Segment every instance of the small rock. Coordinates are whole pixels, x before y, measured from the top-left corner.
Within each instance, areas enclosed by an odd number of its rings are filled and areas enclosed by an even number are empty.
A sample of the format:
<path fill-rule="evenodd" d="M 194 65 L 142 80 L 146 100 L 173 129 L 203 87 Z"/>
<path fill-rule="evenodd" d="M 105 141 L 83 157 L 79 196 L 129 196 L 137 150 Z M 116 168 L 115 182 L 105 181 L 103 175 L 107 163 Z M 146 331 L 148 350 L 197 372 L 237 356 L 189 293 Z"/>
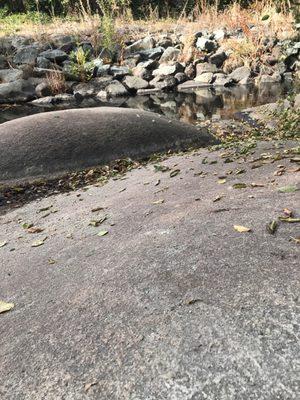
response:
<path fill-rule="evenodd" d="M 232 79 L 225 74 L 221 73 L 218 73 L 214 74 L 214 80 L 213 85 L 216 86 L 225 86 L 223 87 L 231 86 L 234 82 Z"/>
<path fill-rule="evenodd" d="M 12 61 L 16 64 L 35 64 L 37 56 L 38 56 L 40 50 L 39 49 L 36 45 L 28 45 L 30 46 L 25 46 L 20 48 L 17 52 Z"/>
<path fill-rule="evenodd" d="M 150 83 L 150 85 L 157 89 L 164 90 L 166 91 L 171 90 L 176 86 L 177 82 L 177 81 L 174 76 L 156 76 Z"/>
<path fill-rule="evenodd" d="M 197 38 L 196 47 L 200 50 L 210 53 L 214 51 L 218 48 L 218 44 L 215 41 L 202 37 Z"/>
<path fill-rule="evenodd" d="M 210 57 L 209 56 L 209 61 L 211 64 L 215 64 L 217 68 L 220 68 L 223 64 L 227 58 L 227 56 L 225 52 L 223 51 L 221 51 L 214 54 Z"/>
<path fill-rule="evenodd" d="M 135 42 L 129 46 L 125 49 L 124 54 L 125 57 L 129 57 L 130 55 L 139 51 L 152 49 L 153 48 L 155 47 L 155 41 L 153 37 L 152 36 L 148 36 Z"/>
<path fill-rule="evenodd" d="M 163 47 L 159 47 L 151 49 L 138 52 L 140 56 L 142 61 L 155 60 L 159 60 L 161 56 L 165 50 Z"/>
<path fill-rule="evenodd" d="M 113 66 L 110 68 L 110 72 L 114 77 L 115 78 L 120 79 L 124 77 L 125 76 L 130 74 L 130 69 L 126 66 Z"/>
<path fill-rule="evenodd" d="M 183 72 L 178 72 L 180 73 L 175 74 L 175 79 L 176 79 L 178 84 L 184 83 L 184 82 L 188 80 L 188 79 L 187 75 Z"/>
<path fill-rule="evenodd" d="M 42 97 L 51 96 L 53 94 L 50 85 L 46 82 L 40 82 L 35 88 L 35 92 L 37 96 L 37 97 L 41 98 Z"/>
<path fill-rule="evenodd" d="M 122 83 L 116 80 L 114 81 L 113 81 L 106 87 L 106 91 L 111 97 L 115 97 L 126 96 L 129 94 L 127 90 Z"/>
<path fill-rule="evenodd" d="M 127 88 L 132 90 L 145 89 L 149 86 L 149 83 L 145 80 L 136 76 L 127 76 L 124 80 L 123 82 Z"/>
<path fill-rule="evenodd" d="M 177 62 L 173 65 L 159 65 L 161 66 L 157 69 L 153 71 L 153 76 L 162 76 L 175 75 L 176 73 L 183 72 L 184 68 L 183 65 Z"/>
<path fill-rule="evenodd" d="M 212 83 L 213 79 L 213 75 L 214 76 L 212 72 L 207 72 L 200 75 L 197 75 L 195 79 L 194 78 L 195 82 L 205 83 L 209 84 Z"/>
<path fill-rule="evenodd" d="M 217 65 L 205 62 L 203 63 L 198 63 L 196 66 L 196 76 L 201 75 L 201 74 L 211 72 L 209 73 L 214 73 L 218 72 L 218 70 Z"/>
<path fill-rule="evenodd" d="M 251 75 L 251 71 L 250 68 L 246 67 L 245 65 L 234 70 L 229 76 L 234 82 L 238 83 L 243 84 L 242 82 L 248 81 Z"/>
<path fill-rule="evenodd" d="M 7 83 L 16 81 L 16 80 L 24 78 L 23 77 L 23 71 L 18 69 L 1 69 L 0 72 L 0 83 Z"/>
<path fill-rule="evenodd" d="M 66 60 L 68 59 L 68 55 L 63 51 L 58 49 L 53 49 L 55 50 L 47 50 L 41 53 L 40 52 L 40 57 L 43 57 L 53 62 L 57 63 L 61 63 Z"/>
<path fill-rule="evenodd" d="M 19 79 L 12 82 L 0 84 L 0 103 L 6 103 L 23 102 L 28 101 L 35 97 L 35 89 L 31 83 L 23 79 Z"/>
<path fill-rule="evenodd" d="M 164 52 L 161 57 L 160 59 L 160 63 L 167 63 L 171 61 L 177 61 L 181 52 L 179 49 L 172 47 L 168 47 Z"/>
<path fill-rule="evenodd" d="M 282 78 L 280 74 L 276 73 L 272 74 L 274 75 L 262 75 L 258 77 L 255 81 L 257 82 L 255 83 L 262 84 L 279 83 L 281 82 Z"/>
<path fill-rule="evenodd" d="M 53 65 L 51 62 L 51 61 L 44 57 L 39 56 L 36 60 L 36 64 L 38 68 L 42 68 L 51 69 L 51 68 Z"/>

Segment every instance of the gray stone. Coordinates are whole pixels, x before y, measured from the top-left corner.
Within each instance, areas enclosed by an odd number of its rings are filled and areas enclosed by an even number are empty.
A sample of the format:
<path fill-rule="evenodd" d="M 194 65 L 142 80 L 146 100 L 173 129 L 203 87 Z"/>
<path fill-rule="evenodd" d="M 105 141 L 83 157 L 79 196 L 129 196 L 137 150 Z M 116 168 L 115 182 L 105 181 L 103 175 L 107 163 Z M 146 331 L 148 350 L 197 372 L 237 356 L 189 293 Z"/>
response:
<path fill-rule="evenodd" d="M 173 42 L 171 38 L 167 37 L 163 37 L 159 39 L 157 43 L 157 46 L 160 46 L 166 49 L 167 48 L 173 46 Z"/>
<path fill-rule="evenodd" d="M 234 70 L 229 76 L 233 81 L 237 83 L 241 83 L 242 80 L 244 82 L 249 79 L 251 75 L 251 71 L 250 68 L 246 67 L 245 65 Z"/>
<path fill-rule="evenodd" d="M 13 58 L 13 62 L 16 64 L 35 64 L 37 56 L 38 56 L 40 51 L 38 47 L 35 45 L 30 45 L 22 47 L 17 51 L 17 52 Z"/>
<path fill-rule="evenodd" d="M 181 52 L 179 49 L 172 47 L 168 47 L 164 52 L 161 57 L 160 59 L 160 63 L 167 63 L 171 61 L 177 61 Z"/>
<path fill-rule="evenodd" d="M 148 81 L 152 79 L 153 79 L 153 75 L 152 71 L 143 67 L 137 66 L 132 71 L 134 76 L 136 76 L 144 80 Z"/>
<path fill-rule="evenodd" d="M 23 77 L 23 71 L 18 69 L 0 69 L 0 83 L 6 83 L 13 82 L 19 79 L 22 79 Z"/>
<path fill-rule="evenodd" d="M 55 103 L 55 96 L 45 96 L 47 97 L 42 97 L 31 101 L 31 104 L 35 106 L 48 107 L 52 107 Z"/>
<path fill-rule="evenodd" d="M 48 82 L 40 82 L 35 88 L 35 92 L 37 96 L 37 97 L 41 98 L 42 97 L 50 96 L 53 94 L 52 91 L 52 90 Z"/>
<path fill-rule="evenodd" d="M 156 48 L 150 49 L 148 50 L 140 51 L 139 54 L 141 58 L 141 60 L 147 61 L 148 60 L 159 60 L 161 56 L 165 50 L 163 47 L 158 47 Z"/>
<path fill-rule="evenodd" d="M 22 79 L 20 79 L 13 82 L 6 83 L 0 84 L 0 103 L 6 103 L 23 102 L 31 100 L 35 95 L 35 89 L 31 83 Z"/>
<path fill-rule="evenodd" d="M 0 125 L 0 170 L 1 182 L 13 179 L 27 179 L 42 175 L 49 176 L 62 174 L 66 172 L 98 165 L 102 165 L 114 160 L 127 157 L 142 157 L 149 156 L 155 152 L 173 149 L 183 149 L 192 145 L 205 146 L 219 142 L 204 128 L 198 128 L 175 121 L 172 122 L 156 114 L 134 109 L 122 109 L 114 107 L 104 108 L 105 107 L 58 111 L 50 113 L 43 113 L 4 123 Z"/>
<path fill-rule="evenodd" d="M 150 85 L 154 87 L 155 88 L 166 91 L 172 90 L 177 84 L 177 81 L 174 76 L 164 76 L 158 75 L 160 76 L 156 76 L 151 82 L 150 80 Z"/>
<path fill-rule="evenodd" d="M 207 72 L 196 76 L 195 81 L 196 82 L 205 83 L 209 84 L 212 83 L 213 78 L 214 74 L 211 72 Z"/>
<path fill-rule="evenodd" d="M 225 74 L 221 73 L 216 73 L 215 75 L 214 73 L 214 78 L 213 85 L 216 86 L 223 86 L 225 87 L 230 86 L 235 83 L 234 82 L 233 79 L 229 77 Z"/>
<path fill-rule="evenodd" d="M 68 55 L 63 51 L 58 49 L 50 50 L 52 49 L 44 51 L 41 54 L 40 52 L 40 57 L 43 57 L 51 61 L 51 62 L 60 63 L 68 59 Z"/>
<path fill-rule="evenodd" d="M 125 49 L 124 53 L 125 57 L 129 57 L 130 55 L 139 51 L 147 50 L 151 49 L 155 47 L 155 41 L 153 37 L 152 36 L 148 36 L 135 42 L 129 46 L 125 48 Z"/>
<path fill-rule="evenodd" d="M 130 69 L 126 66 L 113 66 L 110 68 L 110 72 L 114 77 L 115 78 L 122 78 L 127 75 L 131 74 L 131 73 Z"/>
<path fill-rule="evenodd" d="M 209 61 L 211 64 L 215 64 L 217 67 L 218 68 L 222 67 L 223 64 L 227 58 L 227 56 L 225 52 L 223 51 L 219 51 L 221 52 L 216 52 L 216 53 L 209 57 Z"/>
<path fill-rule="evenodd" d="M 180 73 L 175 74 L 175 79 L 176 79 L 178 84 L 180 84 L 188 80 L 188 79 L 187 75 L 183 72 L 178 72 Z"/>
<path fill-rule="evenodd" d="M 51 69 L 51 68 L 53 65 L 51 62 L 51 61 L 44 57 L 39 57 L 41 56 L 37 57 L 36 61 L 36 65 L 38 68 L 42 68 Z"/>
<path fill-rule="evenodd" d="M 183 72 L 184 70 L 184 69 L 183 65 L 177 62 L 172 65 L 160 65 L 159 68 L 153 71 L 153 76 L 161 76 L 174 75 L 179 72 Z"/>
<path fill-rule="evenodd" d="M 6 57 L 4 55 L 0 54 L 0 69 L 6 69 L 8 67 L 8 63 Z"/>
<path fill-rule="evenodd" d="M 214 51 L 218 48 L 218 44 L 214 41 L 203 37 L 200 37 L 197 39 L 196 46 L 199 50 L 205 51 L 209 53 Z"/>
<path fill-rule="evenodd" d="M 280 83 L 282 80 L 282 78 L 280 74 L 276 73 L 272 74 L 274 75 L 262 75 L 256 78 L 256 83 L 261 84 L 265 84 Z"/>
<path fill-rule="evenodd" d="M 198 63 L 196 66 L 196 76 L 200 75 L 204 73 L 208 73 L 209 72 L 214 73 L 218 72 L 218 69 L 215 64 L 210 64 L 212 63 L 203 62 L 205 63 Z"/>
<path fill-rule="evenodd" d="M 127 90 L 122 83 L 116 80 L 117 81 L 112 81 L 106 88 L 106 92 L 107 92 L 109 96 L 114 97 L 128 96 L 129 94 Z"/>
<path fill-rule="evenodd" d="M 227 37 L 227 33 L 225 29 L 218 29 L 213 32 L 214 39 L 217 41 L 223 40 L 223 39 Z"/>
<path fill-rule="evenodd" d="M 149 86 L 149 83 L 145 80 L 136 76 L 127 76 L 123 81 L 124 84 L 127 88 L 132 90 L 145 89 Z"/>
<path fill-rule="evenodd" d="M 135 68 L 139 62 L 141 58 L 142 57 L 138 54 L 137 54 L 133 56 L 124 60 L 123 65 L 131 69 Z"/>

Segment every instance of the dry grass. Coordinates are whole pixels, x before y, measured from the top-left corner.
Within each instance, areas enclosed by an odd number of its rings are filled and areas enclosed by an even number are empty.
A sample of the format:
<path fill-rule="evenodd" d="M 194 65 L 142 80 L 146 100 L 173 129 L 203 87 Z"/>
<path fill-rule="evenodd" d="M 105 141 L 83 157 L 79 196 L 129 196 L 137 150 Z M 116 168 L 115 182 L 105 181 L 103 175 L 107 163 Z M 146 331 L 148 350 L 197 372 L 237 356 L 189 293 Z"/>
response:
<path fill-rule="evenodd" d="M 265 36 L 269 33 L 275 34 L 280 39 L 291 38 L 295 33 L 293 24 L 294 20 L 291 10 L 286 8 L 285 12 L 278 13 L 270 0 L 259 0 L 250 9 L 242 9 L 237 2 L 223 11 L 219 11 L 214 7 L 205 7 L 205 1 L 197 2 L 202 4 L 203 11 L 199 12 L 200 7 L 196 7 L 192 15 L 186 16 L 183 11 L 180 18 L 176 20 L 170 18 L 166 19 L 159 19 L 157 9 L 149 10 L 147 19 L 134 21 L 129 14 L 121 16 L 114 21 L 115 28 L 121 31 L 123 36 L 134 38 L 146 33 L 164 33 L 169 32 L 179 34 L 189 35 L 202 29 L 213 30 L 221 28 L 225 28 L 230 30 L 234 29 L 241 28 L 245 31 L 249 30 L 249 25 L 254 24 L 257 28 L 257 32 L 258 36 Z M 78 16 L 71 16 L 66 19 L 54 18 L 48 23 L 42 23 L 34 22 L 29 19 L 21 22 L 20 24 L 15 20 L 13 26 L 8 25 L 4 17 L 0 23 L 0 36 L 17 33 L 21 35 L 33 37 L 38 40 L 48 39 L 49 35 L 58 34 L 71 34 L 80 38 L 90 36 L 97 46 L 99 39 L 99 28 L 101 21 L 99 15 L 92 15 L 85 13 Z M 262 17 L 267 15 L 270 17 L 263 22 Z"/>
<path fill-rule="evenodd" d="M 65 77 L 64 74 L 63 74 L 58 71 L 51 71 L 46 77 L 46 81 L 50 88 L 53 95 L 64 93 L 67 91 L 68 87 L 66 83 Z"/>

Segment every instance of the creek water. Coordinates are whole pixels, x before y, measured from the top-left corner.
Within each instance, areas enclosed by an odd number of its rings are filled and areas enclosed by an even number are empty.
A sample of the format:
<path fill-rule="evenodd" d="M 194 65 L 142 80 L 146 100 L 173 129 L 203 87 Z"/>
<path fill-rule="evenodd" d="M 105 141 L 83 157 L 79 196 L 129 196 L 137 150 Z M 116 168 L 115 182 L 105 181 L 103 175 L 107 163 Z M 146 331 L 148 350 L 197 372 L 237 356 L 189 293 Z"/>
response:
<path fill-rule="evenodd" d="M 235 114 L 245 109 L 269 103 L 272 103 L 284 98 L 296 88 L 292 84 L 278 85 L 273 84 L 258 87 L 252 86 L 237 86 L 229 88 L 194 88 L 179 92 L 174 92 L 166 93 L 160 92 L 148 95 L 138 95 L 126 98 L 119 98 L 113 99 L 107 102 L 101 102 L 93 98 L 89 98 L 85 99 L 81 102 L 63 103 L 55 105 L 45 106 L 37 106 L 29 103 L 16 105 L 4 105 L 0 106 L 0 124 L 13 119 L 37 113 L 62 109 L 90 107 L 112 106 L 130 108 L 136 108 L 161 114 L 171 119 L 179 119 L 184 122 L 192 124 L 196 124 L 202 121 L 215 118 L 220 119 L 229 119 L 234 118 Z"/>

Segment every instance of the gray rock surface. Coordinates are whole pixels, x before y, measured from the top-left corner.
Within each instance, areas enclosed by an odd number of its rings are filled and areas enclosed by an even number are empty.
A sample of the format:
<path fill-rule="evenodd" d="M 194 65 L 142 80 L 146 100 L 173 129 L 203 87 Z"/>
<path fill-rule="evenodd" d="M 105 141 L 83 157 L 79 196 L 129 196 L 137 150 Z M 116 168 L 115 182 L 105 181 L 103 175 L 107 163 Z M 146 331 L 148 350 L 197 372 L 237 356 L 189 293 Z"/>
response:
<path fill-rule="evenodd" d="M 30 45 L 22 47 L 17 51 L 17 52 L 12 61 L 16 64 L 34 64 L 40 51 L 38 47 L 35 45 Z"/>
<path fill-rule="evenodd" d="M 149 85 L 149 83 L 145 80 L 139 77 L 135 76 L 126 76 L 123 82 L 128 89 L 138 90 L 139 89 L 146 89 Z"/>
<path fill-rule="evenodd" d="M 22 79 L 23 77 L 23 71 L 18 69 L 0 69 L 0 83 L 6 83 L 13 82 L 19 79 Z"/>
<path fill-rule="evenodd" d="M 251 73 L 251 72 L 250 68 L 246 67 L 245 65 L 234 70 L 229 76 L 234 82 L 239 83 L 243 81 L 245 81 L 250 77 Z"/>
<path fill-rule="evenodd" d="M 252 163 L 243 162 L 244 156 L 230 164 L 226 163 L 223 150 L 213 153 L 203 149 L 191 155 L 174 156 L 159 164 L 181 172 L 171 179 L 169 172 L 154 172 L 153 165 L 131 171 L 123 179 L 111 180 L 103 187 L 95 186 L 65 194 L 58 194 L 10 211 L 0 217 L 0 240 L 9 243 L 0 249 L 1 278 L 0 285 L 1 300 L 15 302 L 15 309 L 0 316 L 0 360 L 0 386 L 1 400 L 39 400 L 43 399 L 88 400 L 203 400 L 294 400 L 298 399 L 299 327 L 299 245 L 289 240 L 299 234 L 296 224 L 281 223 L 275 235 L 267 233 L 266 224 L 281 215 L 283 207 L 299 210 L 299 193 L 278 193 L 278 187 L 297 184 L 296 173 L 274 176 L 277 163 L 267 159 L 260 168 L 251 169 Z M 259 146 L 247 160 L 259 158 L 264 154 L 282 154 L 287 147 L 269 142 Z M 245 171 L 243 175 L 229 174 L 226 183 L 221 185 L 216 182 L 228 169 Z M 45 231 L 31 235 L 21 225 L 30 222 Z M 242 234 L 232 229 L 234 224 L 249 226 L 253 232 Z M 107 220 L 97 228 L 89 226 L 90 220 L 98 220 L 105 216 Z M 233 184 L 243 181 L 248 185 L 245 189 L 233 189 Z M 46 238 L 44 245 L 34 248 L 32 242 Z M 290 170 L 289 158 L 278 161 Z M 96 236 L 101 229 L 110 232 L 104 237 Z M 251 182 L 258 182 L 265 187 L 251 187 Z M 106 208 L 97 212 L 90 211 L 101 206 Z M 152 204 L 159 199 L 165 200 L 163 204 Z M 223 193 L 224 197 L 213 203 Z"/>
<path fill-rule="evenodd" d="M 98 108 L 77 109 L 38 114 L 8 122 L 0 125 L 0 174 L 1 180 L 36 177 L 40 175 L 52 175 L 109 162 L 113 160 L 125 157 L 145 157 L 159 151 L 174 149 L 186 148 L 191 145 L 204 146 L 217 142 L 205 129 L 196 128 L 179 122 L 169 120 L 156 114 L 139 110 L 102 107 Z"/>

